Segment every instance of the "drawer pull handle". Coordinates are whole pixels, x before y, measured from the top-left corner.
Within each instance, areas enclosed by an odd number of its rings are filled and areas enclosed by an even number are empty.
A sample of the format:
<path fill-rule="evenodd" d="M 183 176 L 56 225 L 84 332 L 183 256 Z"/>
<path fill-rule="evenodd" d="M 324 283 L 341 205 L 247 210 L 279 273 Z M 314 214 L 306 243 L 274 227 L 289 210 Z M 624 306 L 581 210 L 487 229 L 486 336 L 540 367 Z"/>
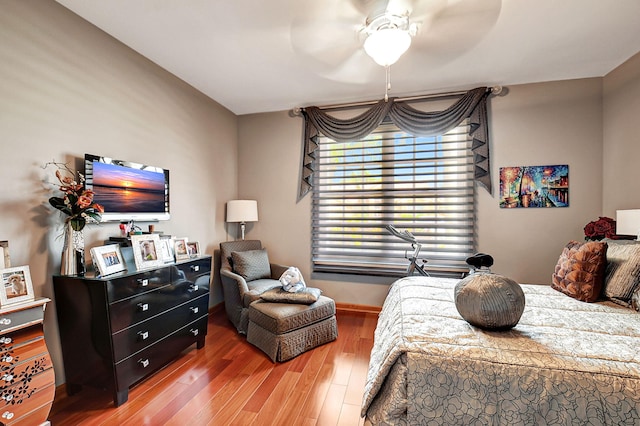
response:
<path fill-rule="evenodd" d="M 0 319 L 0 325 L 8 325 L 12 323 L 12 320 L 9 318 L 4 317 Z"/>
<path fill-rule="evenodd" d="M 190 331 L 193 336 L 197 336 L 199 334 L 199 330 L 197 329 L 191 329 Z"/>
<path fill-rule="evenodd" d="M 12 342 L 12 338 L 10 337 L 2 336 L 4 337 L 0 337 L 0 343 L 5 344 L 11 344 Z"/>
<path fill-rule="evenodd" d="M 139 331 L 138 334 L 140 338 L 140 340 L 144 340 L 148 339 L 149 335 L 149 332 L 147 331 Z"/>
<path fill-rule="evenodd" d="M 2 397 L 2 399 L 8 402 L 12 400 L 13 400 L 13 394 L 3 394 Z"/>
<path fill-rule="evenodd" d="M 143 287 L 148 286 L 149 282 L 148 279 L 138 279 L 137 281 L 139 285 Z"/>
<path fill-rule="evenodd" d="M 2 377 L 2 381 L 3 380 L 8 383 L 12 381 L 14 378 L 15 377 L 11 374 L 6 374 Z"/>
<path fill-rule="evenodd" d="M 189 286 L 188 291 L 191 292 L 195 292 L 199 290 L 199 289 L 198 285 L 194 284 L 193 284 Z"/>
<path fill-rule="evenodd" d="M 200 266 L 198 265 L 191 265 L 190 269 L 194 272 L 198 272 L 200 270 Z"/>
<path fill-rule="evenodd" d="M 148 311 L 149 307 L 150 306 L 146 303 L 138 303 L 138 307 L 139 311 L 143 312 Z"/>
<path fill-rule="evenodd" d="M 6 411 L 2 414 L 2 418 L 11 420 L 14 416 L 14 413 L 7 411 Z"/>
<path fill-rule="evenodd" d="M 6 362 L 9 363 L 13 361 L 13 357 L 10 355 L 4 355 L 6 356 L 2 357 L 2 362 Z"/>
<path fill-rule="evenodd" d="M 150 363 L 148 359 L 144 359 L 143 361 L 142 359 L 138 361 L 143 368 L 144 368 L 148 367 Z"/>
<path fill-rule="evenodd" d="M 190 309 L 193 314 L 197 314 L 199 312 L 199 308 L 197 307 L 190 307 Z"/>

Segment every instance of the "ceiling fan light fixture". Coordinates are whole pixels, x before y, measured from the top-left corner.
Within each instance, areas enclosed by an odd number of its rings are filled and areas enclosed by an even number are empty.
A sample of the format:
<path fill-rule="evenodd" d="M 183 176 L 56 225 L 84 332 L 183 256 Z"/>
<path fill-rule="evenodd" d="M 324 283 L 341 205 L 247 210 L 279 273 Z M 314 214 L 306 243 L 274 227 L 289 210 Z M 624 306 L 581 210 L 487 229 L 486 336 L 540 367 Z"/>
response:
<path fill-rule="evenodd" d="M 407 51 L 411 44 L 411 36 L 409 31 L 397 28 L 389 27 L 379 29 L 370 33 L 364 42 L 364 48 L 366 53 L 378 64 L 385 67 L 392 65 Z"/>

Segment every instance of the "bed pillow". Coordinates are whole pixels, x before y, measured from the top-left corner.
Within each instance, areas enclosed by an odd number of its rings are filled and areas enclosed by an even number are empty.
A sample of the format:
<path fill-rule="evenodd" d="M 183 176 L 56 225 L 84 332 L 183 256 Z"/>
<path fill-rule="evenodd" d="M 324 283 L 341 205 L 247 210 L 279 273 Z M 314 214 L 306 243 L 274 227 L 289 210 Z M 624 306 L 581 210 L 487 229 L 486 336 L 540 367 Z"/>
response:
<path fill-rule="evenodd" d="M 606 256 L 608 245 L 604 242 L 588 242 L 582 243 L 575 241 L 571 241 L 563 249 L 552 276 L 552 288 L 578 300 L 586 302 L 593 302 L 599 299 L 603 287 L 606 268 Z"/>
<path fill-rule="evenodd" d="M 233 272 L 243 277 L 246 281 L 250 281 L 267 278 L 271 278 L 271 270 L 267 252 L 266 249 L 261 249 L 257 250 L 252 250 L 236 252 L 231 253 L 232 264 Z"/>
<path fill-rule="evenodd" d="M 640 283 L 640 244 L 636 243 L 630 244 L 628 242 L 622 243 L 609 242 L 609 247 L 607 253 L 607 266 L 604 287 L 604 296 L 614 302 L 629 307 L 631 302 L 632 295 Z"/>
<path fill-rule="evenodd" d="M 316 302 L 322 293 L 321 289 L 306 287 L 296 292 L 288 292 L 281 287 L 270 289 L 261 294 L 261 299 L 270 302 L 302 304 L 306 304 L 308 305 Z"/>
<path fill-rule="evenodd" d="M 631 301 L 632 308 L 636 311 L 640 312 L 640 286 L 635 289 L 635 290 L 632 296 Z"/>

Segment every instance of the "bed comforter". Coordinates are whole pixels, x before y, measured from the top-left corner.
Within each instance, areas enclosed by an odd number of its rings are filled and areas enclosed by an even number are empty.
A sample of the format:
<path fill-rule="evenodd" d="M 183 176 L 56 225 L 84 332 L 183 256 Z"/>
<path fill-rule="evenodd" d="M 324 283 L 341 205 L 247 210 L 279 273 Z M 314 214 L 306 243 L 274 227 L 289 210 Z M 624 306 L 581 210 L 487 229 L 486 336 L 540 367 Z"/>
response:
<path fill-rule="evenodd" d="M 453 298 L 453 289 L 458 280 L 426 277 L 408 277 L 396 281 L 391 287 L 378 320 L 361 413 L 370 424 L 499 425 L 537 425 L 541 424 L 582 425 L 640 425 L 640 313 L 607 302 L 586 303 L 575 300 L 546 286 L 522 285 L 526 299 L 525 310 L 517 326 L 509 331 L 484 331 L 468 324 L 457 312 Z"/>

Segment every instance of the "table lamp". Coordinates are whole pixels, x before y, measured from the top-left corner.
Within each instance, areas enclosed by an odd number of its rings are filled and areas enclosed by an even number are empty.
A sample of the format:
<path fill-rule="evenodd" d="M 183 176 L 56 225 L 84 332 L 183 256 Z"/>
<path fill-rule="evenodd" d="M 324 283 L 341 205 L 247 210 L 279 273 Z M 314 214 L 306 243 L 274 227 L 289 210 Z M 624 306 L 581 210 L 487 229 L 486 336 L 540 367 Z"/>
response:
<path fill-rule="evenodd" d="M 254 222 L 258 221 L 257 201 L 253 200 L 232 200 L 227 202 L 227 207 L 226 222 L 239 222 L 241 226 L 241 232 L 242 240 L 245 240 L 245 230 L 246 222 Z"/>
<path fill-rule="evenodd" d="M 636 239 L 640 239 L 640 209 L 631 209 L 627 210 L 616 210 L 616 235 L 635 235 Z"/>

